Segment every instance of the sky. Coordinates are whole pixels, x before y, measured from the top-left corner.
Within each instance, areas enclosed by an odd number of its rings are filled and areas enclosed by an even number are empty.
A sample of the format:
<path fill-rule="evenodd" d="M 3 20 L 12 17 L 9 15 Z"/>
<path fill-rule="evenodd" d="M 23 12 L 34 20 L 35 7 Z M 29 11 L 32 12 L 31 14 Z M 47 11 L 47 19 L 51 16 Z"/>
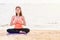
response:
<path fill-rule="evenodd" d="M 38 3 L 36 4 L 43 3 L 60 3 L 60 0 L 0 0 L 0 3 L 31 3 L 35 4 Z"/>
<path fill-rule="evenodd" d="M 60 0 L 0 0 L 0 24 L 5 24 L 10 23 L 11 17 L 11 16 L 15 14 L 15 7 L 18 5 L 20 5 L 22 9 L 23 13 L 23 15 L 24 15 L 26 19 L 27 25 L 38 25 L 43 24 L 56 23 L 60 24 Z M 3 21 L 3 22 L 2 23 L 2 21 Z"/>

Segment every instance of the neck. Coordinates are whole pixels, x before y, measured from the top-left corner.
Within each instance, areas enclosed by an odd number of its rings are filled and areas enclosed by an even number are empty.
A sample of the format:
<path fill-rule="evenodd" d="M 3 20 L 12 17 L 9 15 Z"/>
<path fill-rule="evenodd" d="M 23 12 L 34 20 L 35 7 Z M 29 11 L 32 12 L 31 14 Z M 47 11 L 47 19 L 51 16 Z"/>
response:
<path fill-rule="evenodd" d="M 16 15 L 19 16 L 19 13 Z"/>
<path fill-rule="evenodd" d="M 18 14 L 17 16 L 19 16 Z"/>

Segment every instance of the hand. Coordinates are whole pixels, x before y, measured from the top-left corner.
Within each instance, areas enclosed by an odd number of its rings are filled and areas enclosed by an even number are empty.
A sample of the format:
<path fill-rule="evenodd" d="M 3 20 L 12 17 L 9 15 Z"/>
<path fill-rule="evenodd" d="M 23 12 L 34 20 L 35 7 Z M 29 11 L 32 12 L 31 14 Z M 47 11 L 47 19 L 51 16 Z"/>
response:
<path fill-rule="evenodd" d="M 13 22 L 13 25 L 15 25 L 18 21 L 16 18 Z"/>
<path fill-rule="evenodd" d="M 23 23 L 22 20 L 18 19 L 17 22 L 18 23 L 22 24 Z"/>

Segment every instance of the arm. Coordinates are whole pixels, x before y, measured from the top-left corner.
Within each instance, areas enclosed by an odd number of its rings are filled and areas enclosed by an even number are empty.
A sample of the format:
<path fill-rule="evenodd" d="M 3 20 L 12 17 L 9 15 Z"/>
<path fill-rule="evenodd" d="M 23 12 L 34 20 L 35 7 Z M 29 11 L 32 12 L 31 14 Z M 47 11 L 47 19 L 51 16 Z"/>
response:
<path fill-rule="evenodd" d="M 13 15 L 10 23 L 10 26 L 14 25 L 13 20 L 14 22 L 14 17 Z"/>
<path fill-rule="evenodd" d="M 26 22 L 24 16 L 22 18 L 23 21 L 23 25 L 26 26 Z"/>

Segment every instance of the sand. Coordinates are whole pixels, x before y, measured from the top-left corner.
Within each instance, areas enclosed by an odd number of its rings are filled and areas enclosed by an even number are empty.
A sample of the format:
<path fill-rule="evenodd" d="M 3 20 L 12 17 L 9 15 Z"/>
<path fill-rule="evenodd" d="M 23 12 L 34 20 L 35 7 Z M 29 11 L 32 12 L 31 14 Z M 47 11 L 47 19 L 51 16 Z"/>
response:
<path fill-rule="evenodd" d="M 60 40 L 60 30 L 32 30 L 27 34 L 26 35 L 22 34 L 14 34 L 8 35 L 8 33 L 6 31 L 2 30 L 0 30 L 0 40 Z"/>

